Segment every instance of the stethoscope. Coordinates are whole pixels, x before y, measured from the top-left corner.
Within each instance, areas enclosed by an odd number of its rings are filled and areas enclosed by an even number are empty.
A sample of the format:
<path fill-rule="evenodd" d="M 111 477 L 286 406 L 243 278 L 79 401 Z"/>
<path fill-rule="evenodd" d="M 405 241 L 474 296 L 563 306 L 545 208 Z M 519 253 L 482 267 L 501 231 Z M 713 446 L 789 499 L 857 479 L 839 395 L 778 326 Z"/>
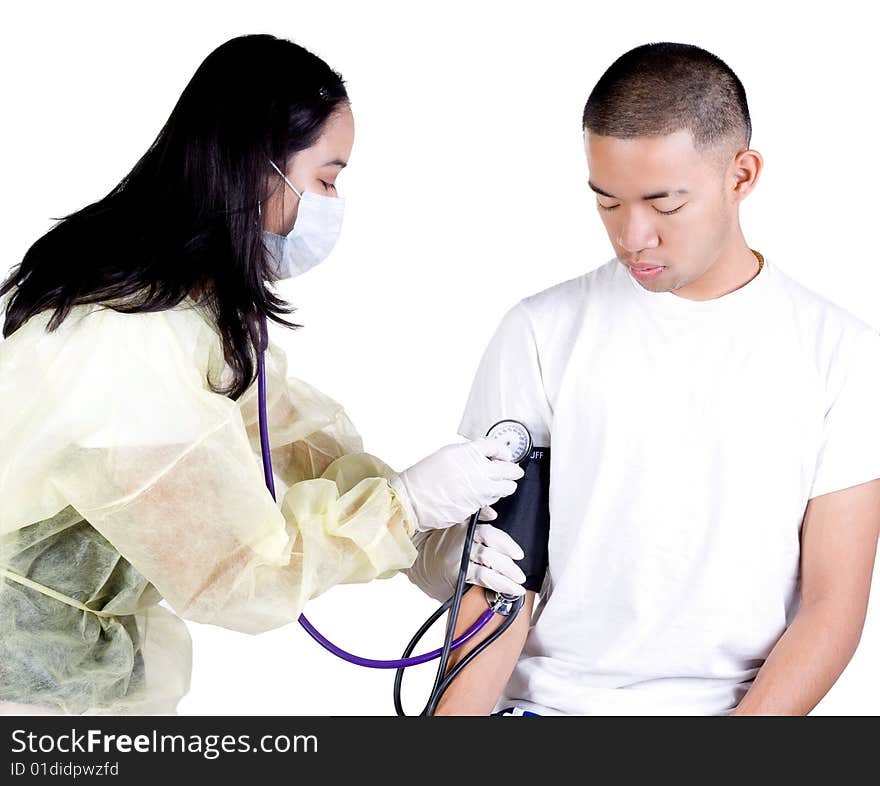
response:
<path fill-rule="evenodd" d="M 465 539 L 455 592 L 421 627 L 410 641 L 401 658 L 389 660 L 369 659 L 345 651 L 324 637 L 302 613 L 297 620 L 314 640 L 337 657 L 356 665 L 378 669 L 396 669 L 394 688 L 394 702 L 397 715 L 404 716 L 400 693 L 404 669 L 439 658 L 438 670 L 429 700 L 420 715 L 433 715 L 442 696 L 452 682 L 473 659 L 500 637 L 513 622 L 523 603 L 523 598 L 498 594 L 494 606 L 486 610 L 471 627 L 458 638 L 454 638 L 462 598 L 465 591 L 469 559 L 480 511 L 476 511 L 470 519 Z M 262 340 L 258 358 L 258 387 L 259 425 L 262 461 L 267 488 L 276 500 L 268 433 L 266 395 L 265 350 L 268 343 L 267 321 L 262 317 Z M 532 438 L 525 426 L 515 420 L 502 420 L 491 427 L 486 436 L 503 442 L 510 450 L 513 462 L 522 463 L 528 459 L 532 449 Z M 451 652 L 466 643 L 482 629 L 496 613 L 506 617 L 502 625 L 459 662 L 449 673 L 445 674 Z M 443 646 L 439 649 L 415 656 L 411 654 L 420 639 L 447 610 L 450 610 Z"/>

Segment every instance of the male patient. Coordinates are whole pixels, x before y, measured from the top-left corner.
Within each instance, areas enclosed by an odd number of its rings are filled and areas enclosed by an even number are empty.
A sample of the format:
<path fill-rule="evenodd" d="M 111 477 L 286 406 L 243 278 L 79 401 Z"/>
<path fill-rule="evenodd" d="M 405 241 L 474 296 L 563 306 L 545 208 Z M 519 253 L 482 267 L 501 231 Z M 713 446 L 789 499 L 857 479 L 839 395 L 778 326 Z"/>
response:
<path fill-rule="evenodd" d="M 447 692 L 437 714 L 657 714 L 807 714 L 826 693 L 854 654 L 864 622 L 880 521 L 880 335 L 870 326 L 794 281 L 771 258 L 749 248 L 739 224 L 739 206 L 757 184 L 763 159 L 750 145 L 751 127 L 745 92 L 738 78 L 722 60 L 695 46 L 663 43 L 641 46 L 623 55 L 604 74 L 589 97 L 583 116 L 589 183 L 616 256 L 600 268 L 521 301 L 506 314 L 482 359 L 459 431 L 465 438 L 480 438 L 495 421 L 512 417 L 526 423 L 537 446 L 551 446 L 549 565 L 533 620 L 534 591 L 513 626 L 471 664 Z M 454 528 L 425 535 L 410 578 L 434 597 L 448 598 L 463 534 Z M 460 630 L 487 607 L 483 590 L 475 585 L 464 599 Z M 470 558 L 488 565 L 506 559 L 484 543 Z M 802 198 L 809 218 L 822 194 Z"/>

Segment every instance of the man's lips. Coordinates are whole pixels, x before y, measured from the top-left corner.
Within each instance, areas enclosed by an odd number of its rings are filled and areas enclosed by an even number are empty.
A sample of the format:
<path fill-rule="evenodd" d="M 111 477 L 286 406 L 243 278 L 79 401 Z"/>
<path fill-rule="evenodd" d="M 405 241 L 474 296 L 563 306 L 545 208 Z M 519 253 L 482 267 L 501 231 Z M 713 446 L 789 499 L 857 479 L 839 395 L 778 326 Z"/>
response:
<path fill-rule="evenodd" d="M 648 265 L 644 263 L 627 263 L 630 274 L 636 279 L 642 282 L 650 282 L 660 277 L 666 268 L 661 265 Z"/>
<path fill-rule="evenodd" d="M 656 268 L 663 267 L 662 265 L 641 263 L 635 262 L 629 262 L 625 263 L 628 267 L 634 270 L 641 271 L 651 270 Z"/>

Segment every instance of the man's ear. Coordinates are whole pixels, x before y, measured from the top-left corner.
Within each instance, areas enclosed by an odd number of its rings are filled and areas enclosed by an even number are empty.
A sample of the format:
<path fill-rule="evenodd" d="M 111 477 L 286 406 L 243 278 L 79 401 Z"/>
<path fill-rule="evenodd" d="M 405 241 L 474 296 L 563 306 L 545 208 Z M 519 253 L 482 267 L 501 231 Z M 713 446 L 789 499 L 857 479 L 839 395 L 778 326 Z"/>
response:
<path fill-rule="evenodd" d="M 748 149 L 738 153 L 732 161 L 728 170 L 728 182 L 731 193 L 736 202 L 740 202 L 748 196 L 756 185 L 763 169 L 763 158 L 757 150 Z"/>

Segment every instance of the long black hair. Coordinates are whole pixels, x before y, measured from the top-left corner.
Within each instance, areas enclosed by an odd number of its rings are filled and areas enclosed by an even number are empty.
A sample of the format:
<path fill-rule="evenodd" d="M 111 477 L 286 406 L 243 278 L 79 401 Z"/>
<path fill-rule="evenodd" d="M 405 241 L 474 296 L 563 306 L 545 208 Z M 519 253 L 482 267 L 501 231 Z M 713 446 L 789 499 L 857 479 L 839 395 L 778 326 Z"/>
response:
<path fill-rule="evenodd" d="M 322 60 L 297 44 L 268 35 L 247 35 L 219 45 L 199 66 L 152 145 L 129 173 L 107 196 L 61 219 L 31 247 L 0 288 L 0 297 L 13 292 L 7 304 L 3 335 L 7 337 L 35 313 L 55 309 L 47 329 L 55 331 L 76 304 L 98 303 L 127 313 L 170 309 L 191 295 L 217 326 L 233 379 L 228 387 L 218 391 L 236 400 L 256 378 L 255 349 L 261 342 L 260 327 L 263 316 L 291 328 L 299 327 L 281 317 L 295 310 L 266 287 L 275 280 L 264 258 L 259 202 L 267 198 L 271 183 L 279 184 L 270 159 L 282 166 L 291 155 L 314 144 L 332 112 L 349 102 L 342 78 Z"/>

